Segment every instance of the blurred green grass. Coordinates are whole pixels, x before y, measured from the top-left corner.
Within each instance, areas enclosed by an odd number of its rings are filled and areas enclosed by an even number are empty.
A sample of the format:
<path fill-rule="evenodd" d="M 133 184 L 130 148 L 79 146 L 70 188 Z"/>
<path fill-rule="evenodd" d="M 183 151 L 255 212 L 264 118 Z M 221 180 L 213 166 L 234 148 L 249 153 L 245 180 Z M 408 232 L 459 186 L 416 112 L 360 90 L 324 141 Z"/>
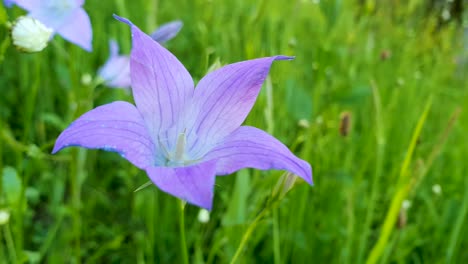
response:
<path fill-rule="evenodd" d="M 147 181 L 146 175 L 114 153 L 72 148 L 53 156 L 49 154 L 57 135 L 74 119 L 94 106 L 117 100 L 132 100 L 128 92 L 100 86 L 94 89 L 81 81 L 84 74 L 95 75 L 96 69 L 107 60 L 109 38 L 117 39 L 127 54 L 130 49 L 129 28 L 111 18 L 113 13 L 128 17 L 145 31 L 150 32 L 159 24 L 179 18 L 185 23 L 179 35 L 168 43 L 168 47 L 184 64 L 195 79 L 199 80 L 216 60 L 226 63 L 278 54 L 297 56 L 294 61 L 274 63 L 271 75 L 271 95 L 274 100 L 268 100 L 267 89 L 263 89 L 246 123 L 269 131 L 313 166 L 315 187 L 297 184 L 287 196 L 258 223 L 238 263 L 361 263 L 366 261 L 382 233 L 382 227 L 391 203 L 403 186 L 411 186 L 405 198 L 412 206 L 401 211 L 389 238 L 384 244 L 379 263 L 462 263 L 468 260 L 467 246 L 468 171 L 467 114 L 467 50 L 463 51 L 463 29 L 454 20 L 440 25 L 440 13 L 427 13 L 423 1 L 389 1 L 374 7 L 373 1 L 288 1 L 278 0 L 248 1 L 184 0 L 162 1 L 99 1 L 87 0 L 85 6 L 90 15 L 94 30 L 93 53 L 88 53 L 56 36 L 46 51 L 36 54 L 21 54 L 9 46 L 0 70 L 0 167 L 2 171 L 0 208 L 12 214 L 9 223 L 0 227 L 0 262 L 95 263 L 172 263 L 181 261 L 176 200 L 153 187 L 134 193 L 135 189 Z M 261 211 L 282 173 L 274 171 L 243 170 L 235 175 L 217 178 L 214 206 L 209 223 L 203 224 L 196 219 L 199 209 L 189 205 L 186 209 L 186 233 L 191 263 L 225 263 L 231 260 L 247 228 Z M 401 180 L 400 173 L 419 119 L 432 96 L 432 104 L 417 140 L 405 180 Z M 348 136 L 340 135 L 340 115 L 344 112 L 352 114 Z M 11 18 L 24 13 L 16 8 L 7 12 Z M 431 189 L 440 184 L 442 192 L 438 194 Z M 436 153 L 433 164 L 429 164 L 431 153 Z M 450 118 L 455 114 L 456 119 L 451 129 Z"/>

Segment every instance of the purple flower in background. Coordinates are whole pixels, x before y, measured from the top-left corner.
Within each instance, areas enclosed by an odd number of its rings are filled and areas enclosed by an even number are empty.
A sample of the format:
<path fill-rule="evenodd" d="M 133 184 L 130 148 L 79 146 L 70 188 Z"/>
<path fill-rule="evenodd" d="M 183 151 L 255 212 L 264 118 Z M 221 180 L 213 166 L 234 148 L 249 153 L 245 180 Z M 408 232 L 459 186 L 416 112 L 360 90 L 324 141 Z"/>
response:
<path fill-rule="evenodd" d="M 131 85 L 130 80 L 130 57 L 125 55 L 119 55 L 119 47 L 117 42 L 111 39 L 110 43 L 110 57 L 102 67 L 98 70 L 98 74 L 100 78 L 102 78 L 107 86 L 115 88 L 130 88 Z M 183 23 L 177 20 L 162 25 L 150 35 L 156 41 L 162 44 L 175 37 L 182 27 Z"/>
<path fill-rule="evenodd" d="M 100 78 L 102 78 L 107 86 L 117 88 L 130 88 L 131 84 L 130 79 L 130 57 L 125 55 L 119 55 L 119 48 L 118 43 L 114 40 L 109 41 L 110 49 L 110 57 L 102 67 L 98 70 L 98 74 Z"/>
<path fill-rule="evenodd" d="M 5 0 L 3 1 L 6 7 L 10 7 L 14 5 L 13 4 L 15 3 L 15 0 Z"/>
<path fill-rule="evenodd" d="M 280 56 L 268 57 L 230 64 L 206 75 L 198 84 L 196 90 L 191 76 L 177 58 L 134 25 L 130 21 L 116 16 L 116 18 L 130 25 L 132 33 L 132 49 L 130 59 L 130 70 L 133 96 L 136 106 L 127 102 L 118 101 L 95 108 L 81 116 L 59 135 L 54 147 L 53 153 L 69 146 L 79 146 L 117 152 L 123 157 L 139 168 L 145 170 L 152 182 L 162 190 L 197 206 L 211 209 L 216 175 L 227 175 L 243 168 L 272 169 L 283 169 L 292 172 L 312 185 L 312 173 L 310 165 L 305 161 L 298 158 L 282 143 L 262 130 L 252 127 L 241 125 L 250 111 L 273 62 L 277 60 L 289 60 L 293 57 Z"/>
<path fill-rule="evenodd" d="M 163 44 L 168 41 L 175 37 L 179 32 L 181 29 L 183 25 L 182 21 L 178 20 L 176 20 L 163 24 L 159 27 L 152 33 L 150 34 L 151 38 L 160 43 L 161 44 Z"/>
<path fill-rule="evenodd" d="M 30 16 L 40 21 L 67 40 L 79 46 L 88 51 L 92 51 L 92 29 L 89 17 L 88 15 L 82 7 L 84 0 L 10 0 L 9 3 L 14 3 L 29 12 L 28 16 Z"/>

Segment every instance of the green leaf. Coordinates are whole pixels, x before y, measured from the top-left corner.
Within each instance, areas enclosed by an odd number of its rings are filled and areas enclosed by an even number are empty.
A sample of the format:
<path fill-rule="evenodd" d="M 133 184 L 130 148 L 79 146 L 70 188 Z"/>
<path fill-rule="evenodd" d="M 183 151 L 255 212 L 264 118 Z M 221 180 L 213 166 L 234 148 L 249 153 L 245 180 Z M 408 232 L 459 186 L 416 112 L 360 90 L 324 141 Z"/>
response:
<path fill-rule="evenodd" d="M 0 24 L 5 24 L 8 20 L 8 16 L 4 7 L 3 5 L 4 4 L 0 5 Z"/>
<path fill-rule="evenodd" d="M 14 205 L 18 204 L 21 196 L 22 188 L 22 183 L 15 169 L 11 167 L 4 167 L 2 173 L 2 182 L 3 190 L 6 195 L 7 200 L 10 204 Z"/>
<path fill-rule="evenodd" d="M 233 225 L 244 224 L 247 219 L 247 206 L 249 202 L 248 199 L 250 192 L 251 188 L 249 170 L 239 170 L 236 175 L 236 182 L 232 194 L 232 198 L 227 211 L 223 219 L 223 224 L 228 226 Z"/>
<path fill-rule="evenodd" d="M 304 119 L 310 119 L 312 115 L 313 111 L 312 98 L 305 90 L 300 87 L 294 82 L 290 81 L 287 85 L 287 109 L 290 114 L 297 120 Z"/>

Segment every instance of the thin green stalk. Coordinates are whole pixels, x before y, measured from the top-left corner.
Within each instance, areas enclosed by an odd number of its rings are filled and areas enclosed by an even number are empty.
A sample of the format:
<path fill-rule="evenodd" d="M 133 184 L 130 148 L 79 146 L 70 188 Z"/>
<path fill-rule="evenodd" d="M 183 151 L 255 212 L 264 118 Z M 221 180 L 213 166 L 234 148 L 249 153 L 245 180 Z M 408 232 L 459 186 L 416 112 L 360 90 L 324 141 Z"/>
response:
<path fill-rule="evenodd" d="M 15 247 L 9 223 L 7 223 L 4 227 L 4 234 L 6 242 L 6 245 L 8 249 L 8 253 L 11 261 L 11 263 L 17 263 L 17 256 Z"/>
<path fill-rule="evenodd" d="M 85 170 L 87 151 L 81 148 L 73 150 L 72 155 L 72 159 L 70 167 L 70 179 L 71 197 L 72 217 L 73 221 L 72 225 L 73 241 L 74 245 L 73 250 L 76 263 L 81 263 L 81 234 L 82 230 L 81 207 L 81 194 L 82 184 L 86 176 L 86 168 Z M 73 98 L 76 98 L 79 103 L 73 115 L 80 114 L 92 108 L 93 103 L 90 99 L 94 90 L 93 86 L 87 87 L 87 89 L 81 85 L 80 76 L 78 76 L 80 64 L 79 56 L 76 49 L 74 47 L 70 53 L 70 60 L 67 61 L 71 70 L 72 90 L 69 105 L 73 105 L 74 103 Z"/>
<path fill-rule="evenodd" d="M 446 263 L 452 263 L 452 259 L 456 251 L 457 244 L 459 241 L 460 236 L 463 225 L 464 224 L 468 214 L 468 180 L 465 180 L 465 186 L 466 184 L 465 191 L 463 204 L 462 206 L 451 233 L 449 242 L 446 255 Z"/>
<path fill-rule="evenodd" d="M 274 263 L 278 264 L 282 263 L 281 260 L 281 254 L 280 239 L 280 235 L 278 214 L 278 210 L 274 208 L 273 213 L 273 245 L 274 259 Z"/>
<path fill-rule="evenodd" d="M 275 122 L 274 121 L 273 112 L 274 106 L 272 82 L 270 76 L 267 76 L 266 83 L 265 81 L 266 101 L 266 106 L 264 110 L 264 113 L 267 126 L 267 132 L 271 134 L 273 134 Z"/>
<path fill-rule="evenodd" d="M 146 245 L 146 249 L 148 261 L 148 263 L 154 263 L 155 258 L 154 254 L 154 250 L 156 243 L 155 241 L 156 237 L 156 233 L 155 228 L 156 224 L 155 209 L 156 203 L 155 198 L 156 192 L 155 192 L 148 193 L 149 196 L 147 200 L 148 204 L 147 203 L 148 209 L 145 214 L 148 233 L 148 237 Z"/>
<path fill-rule="evenodd" d="M 70 165 L 70 179 L 71 197 L 72 215 L 73 221 L 72 226 L 72 230 L 74 242 L 73 247 L 75 258 L 76 263 L 80 263 L 80 251 L 81 251 L 80 247 L 81 227 L 81 219 L 79 210 L 80 208 L 80 187 L 78 177 L 79 179 L 79 166 L 76 161 L 78 154 L 79 149 L 73 149 L 72 152 L 72 161 Z"/>
<path fill-rule="evenodd" d="M 409 166 L 411 162 L 416 144 L 421 132 L 432 104 L 432 97 L 430 97 L 427 102 L 424 110 L 413 133 L 407 153 L 401 169 L 398 184 L 398 188 L 393 198 L 382 227 L 380 236 L 377 242 L 373 248 L 366 262 L 368 264 L 373 264 L 377 262 L 384 251 L 394 227 L 403 201 L 409 193 L 415 181 L 408 178 L 410 176 L 409 171 Z"/>
<path fill-rule="evenodd" d="M 375 121 L 376 131 L 375 135 L 376 143 L 376 152 L 375 173 L 373 179 L 372 178 L 371 193 L 369 199 L 369 203 L 367 207 L 366 215 L 364 225 L 364 229 L 361 238 L 358 256 L 358 264 L 363 262 L 365 252 L 367 248 L 367 244 L 372 221 L 374 214 L 377 197 L 379 193 L 379 185 L 382 172 L 385 149 L 385 138 L 383 122 L 382 107 L 379 90 L 374 80 L 371 80 L 371 84 L 374 104 L 375 110 Z"/>
<path fill-rule="evenodd" d="M 64 212 L 59 212 L 59 217 L 53 227 L 52 227 L 48 233 L 46 238 L 42 244 L 39 251 L 39 255 L 38 262 L 40 262 L 44 258 L 47 253 L 47 252 L 53 243 L 59 230 L 65 216 Z"/>
<path fill-rule="evenodd" d="M 33 63 L 34 73 L 34 81 L 30 87 L 26 87 L 26 89 L 30 89 L 25 106 L 25 114 L 23 126 L 23 133 L 21 142 L 25 143 L 30 141 L 30 134 L 34 129 L 34 114 L 36 111 L 37 96 L 40 82 L 40 62 L 39 58 L 36 58 Z M 29 170 L 24 168 L 23 164 L 24 160 L 27 156 L 27 153 L 22 153 L 21 148 L 16 148 L 17 156 L 17 166 L 18 172 L 21 177 L 23 187 L 20 195 L 18 211 L 16 209 L 14 214 L 17 219 L 24 219 L 24 211 L 26 207 L 23 206 L 26 202 L 25 192 L 28 185 L 30 172 Z M 23 252 L 24 236 L 24 221 L 20 220 L 15 222 L 14 228 L 16 249 L 19 253 Z"/>
<path fill-rule="evenodd" d="M 264 209 L 254 220 L 249 226 L 244 234 L 238 247 L 232 259 L 231 260 L 230 264 L 235 264 L 242 253 L 243 250 L 245 246 L 256 227 L 260 221 L 266 214 L 268 210 Z"/>
<path fill-rule="evenodd" d="M 148 32 L 152 32 L 155 29 L 156 25 L 158 9 L 158 0 L 152 0 L 146 2 L 146 9 L 149 15 L 146 16 L 146 28 Z"/>
<path fill-rule="evenodd" d="M 188 264 L 189 262 L 188 254 L 187 249 L 185 231 L 185 206 L 186 202 L 181 200 L 179 202 L 179 225 L 180 239 L 180 243 L 182 255 L 183 262 L 184 264 Z"/>
<path fill-rule="evenodd" d="M 129 18 L 130 16 L 128 11 L 126 7 L 126 1 L 122 0 L 117 0 L 116 2 L 118 15 L 122 17 Z M 121 44 L 122 50 L 129 50 L 130 42 L 128 41 L 122 41 Z M 125 39 L 129 39 L 126 31 L 123 32 Z"/>
<path fill-rule="evenodd" d="M 40 61 L 41 57 L 34 59 L 34 69 L 35 73 L 34 80 L 30 88 L 30 92 L 28 92 L 27 101 L 25 105 L 26 108 L 24 121 L 23 142 L 27 142 L 30 134 L 32 125 L 34 124 L 33 115 L 37 111 L 36 106 L 37 108 L 36 102 L 38 91 L 40 85 L 41 75 L 40 69 L 41 65 Z"/>

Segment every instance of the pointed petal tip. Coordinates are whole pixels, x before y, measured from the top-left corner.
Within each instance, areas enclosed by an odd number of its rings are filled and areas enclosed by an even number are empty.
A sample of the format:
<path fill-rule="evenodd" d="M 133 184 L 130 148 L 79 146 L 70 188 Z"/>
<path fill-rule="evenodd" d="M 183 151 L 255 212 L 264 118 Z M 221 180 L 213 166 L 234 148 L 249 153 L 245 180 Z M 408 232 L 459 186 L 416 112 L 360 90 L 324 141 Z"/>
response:
<path fill-rule="evenodd" d="M 165 24 L 164 24 L 160 26 L 169 25 L 179 30 L 183 27 L 184 24 L 183 24 L 182 20 L 175 20 L 168 22 Z"/>
<path fill-rule="evenodd" d="M 128 24 L 129 26 L 133 26 L 133 24 L 130 20 L 119 16 L 115 14 L 113 14 L 113 17 L 117 20 L 124 23 Z"/>
<path fill-rule="evenodd" d="M 276 55 L 278 56 L 274 56 L 274 60 L 291 60 L 295 59 L 295 56 L 290 56 L 280 55 Z"/>
<path fill-rule="evenodd" d="M 144 169 L 150 179 L 160 190 L 187 202 L 188 203 L 208 210 L 212 209 L 214 194 L 215 173 L 216 167 L 216 161 L 213 160 L 186 167 L 161 167 L 149 166 Z"/>
<path fill-rule="evenodd" d="M 303 160 L 301 161 L 305 163 L 303 167 L 304 169 L 305 174 L 298 177 L 300 177 L 301 178 L 309 184 L 309 185 L 314 186 L 313 178 L 313 174 L 311 165 L 307 162 Z"/>
<path fill-rule="evenodd" d="M 52 154 L 56 154 L 59 150 L 60 152 L 61 147 L 60 149 L 57 145 L 55 145 L 51 153 Z"/>
<path fill-rule="evenodd" d="M 55 143 L 52 151 L 51 154 L 55 154 L 61 150 L 67 146 L 62 145 L 64 144 L 62 143 L 61 142 L 60 136 L 61 138 L 63 131 L 57 138 L 56 142 Z"/>

